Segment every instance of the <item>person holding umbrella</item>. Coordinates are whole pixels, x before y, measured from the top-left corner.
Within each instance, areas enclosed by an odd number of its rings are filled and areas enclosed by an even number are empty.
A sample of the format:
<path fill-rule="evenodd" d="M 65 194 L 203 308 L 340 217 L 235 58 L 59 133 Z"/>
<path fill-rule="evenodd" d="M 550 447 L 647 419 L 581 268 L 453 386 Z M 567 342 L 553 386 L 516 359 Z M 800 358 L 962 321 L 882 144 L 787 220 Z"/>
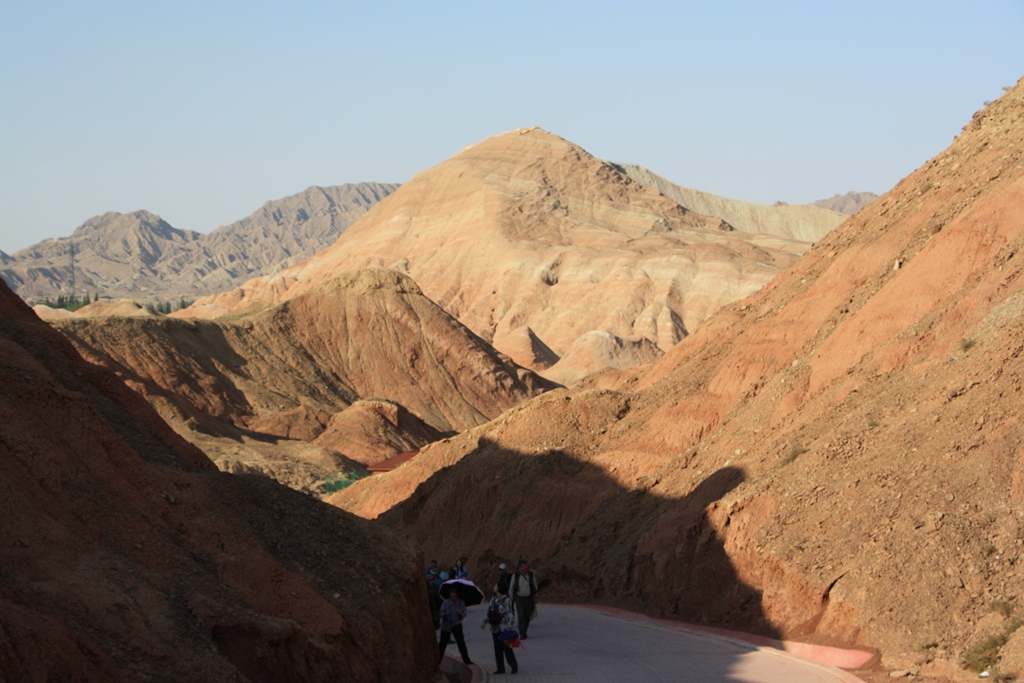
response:
<path fill-rule="evenodd" d="M 452 590 L 455 590 L 458 598 L 467 606 L 473 606 L 481 604 L 485 597 L 481 589 L 474 583 L 467 579 L 456 579 L 452 578 L 444 581 L 439 584 L 442 597 L 446 597 L 450 595 Z"/>
<path fill-rule="evenodd" d="M 440 612 L 439 662 L 443 657 L 446 649 L 451 638 L 454 637 L 460 654 L 464 663 L 468 664 L 472 663 L 469 656 L 464 637 L 462 623 L 467 614 L 465 602 L 459 598 L 458 590 L 452 585 L 442 586 L 442 591 L 448 591 L 448 596 L 441 605 Z"/>

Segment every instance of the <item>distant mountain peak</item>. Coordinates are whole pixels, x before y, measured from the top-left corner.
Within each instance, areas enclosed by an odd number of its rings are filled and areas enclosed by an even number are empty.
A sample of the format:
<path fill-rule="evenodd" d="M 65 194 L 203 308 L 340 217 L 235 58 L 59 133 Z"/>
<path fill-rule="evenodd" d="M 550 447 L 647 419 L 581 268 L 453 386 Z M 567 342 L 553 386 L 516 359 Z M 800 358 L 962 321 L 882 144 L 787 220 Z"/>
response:
<path fill-rule="evenodd" d="M 858 192 L 852 191 L 842 195 L 837 194 L 828 199 L 820 200 L 813 202 L 814 205 L 848 215 L 852 215 L 858 212 L 862 208 L 873 201 L 878 198 L 877 194 L 869 192 Z"/>

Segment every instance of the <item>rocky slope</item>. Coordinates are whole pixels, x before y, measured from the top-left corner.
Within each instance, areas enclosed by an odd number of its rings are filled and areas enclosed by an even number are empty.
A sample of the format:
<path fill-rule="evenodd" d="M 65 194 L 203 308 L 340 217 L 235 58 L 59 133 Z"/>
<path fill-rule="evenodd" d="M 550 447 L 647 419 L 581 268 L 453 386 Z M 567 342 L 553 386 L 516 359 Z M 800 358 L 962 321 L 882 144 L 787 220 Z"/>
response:
<path fill-rule="evenodd" d="M 231 281 L 217 286 L 219 292 L 229 286 L 235 286 L 252 277 L 272 273 L 299 262 L 329 246 L 355 222 L 378 203 L 398 188 L 398 184 L 378 183 L 359 183 L 325 187 L 313 186 L 293 196 L 267 202 L 258 210 L 244 219 L 212 231 L 203 241 L 204 247 L 214 254 L 232 256 L 218 256 L 218 262 Z M 205 277 L 213 281 L 212 274 Z"/>
<path fill-rule="evenodd" d="M 552 385 L 505 359 L 425 297 L 409 277 L 386 269 L 370 269 L 341 276 L 258 314 L 228 323 L 160 318 L 100 318 L 53 321 L 88 360 L 110 368 L 147 398 L 176 430 L 206 452 L 223 469 L 234 472 L 260 471 L 292 486 L 321 490 L 325 479 L 356 468 L 353 461 L 367 466 L 442 437 L 477 426 Z"/>
<path fill-rule="evenodd" d="M 255 276 L 272 273 L 312 255 L 332 244 L 349 226 L 398 186 L 393 184 L 363 183 L 328 187 L 311 187 L 296 195 L 269 202 L 247 218 L 205 234 L 177 229 L 145 210 L 124 214 L 112 212 L 91 219 L 75 230 L 70 238 L 50 239 L 17 252 L 0 263 L 0 277 L 25 300 L 42 300 L 71 294 L 71 251 L 74 247 L 75 295 L 98 294 L 106 298 L 129 298 L 141 303 L 175 302 L 229 289 Z"/>
<path fill-rule="evenodd" d="M 600 329 L 626 339 L 644 339 L 666 351 L 724 304 L 758 290 L 806 250 L 807 244 L 782 237 L 739 232 L 721 220 L 687 210 L 658 192 L 634 182 L 615 166 L 599 160 L 568 141 L 539 129 L 524 129 L 493 137 L 414 177 L 357 223 L 331 248 L 274 276 L 255 279 L 233 291 L 200 300 L 185 314 L 211 317 L 249 310 L 294 296 L 345 270 L 376 264 L 408 273 L 431 299 L 488 342 L 523 365 L 537 370 L 553 362 L 545 351 L 538 366 L 536 349 L 545 349 L 560 358 L 583 334 Z"/>
<path fill-rule="evenodd" d="M 821 238 L 846 219 L 846 215 L 837 211 L 810 205 L 789 206 L 785 205 L 767 206 L 728 198 L 677 185 L 641 166 L 624 163 L 621 168 L 634 181 L 657 191 L 688 209 L 697 213 L 719 217 L 737 230 L 754 234 L 768 234 L 805 242 L 813 242 Z"/>
<path fill-rule="evenodd" d="M 607 602 L 663 616 L 805 639 L 877 648 L 883 666 L 936 679 L 953 678 L 962 658 L 988 637 L 1010 634 L 1024 611 L 1024 259 L 1024 81 L 973 118 L 954 144 L 816 244 L 806 256 L 761 292 L 724 309 L 650 367 L 540 396 L 457 438 L 431 445 L 406 465 L 335 495 L 331 501 L 409 534 L 430 555 L 464 551 L 478 575 L 492 571 L 497 558 L 526 555 L 548 580 L 548 599 Z M 1001 672 L 1023 672 L 1019 629 L 1004 648 Z"/>
<path fill-rule="evenodd" d="M 419 559 L 409 545 L 372 525 L 264 478 L 226 475 L 167 427 L 149 406 L 109 371 L 84 362 L 65 338 L 40 320 L 0 282 L 0 509 L 0 679 L 7 681 L 397 681 L 437 681 L 436 646 L 427 611 Z M 400 642 L 403 656 L 393 656 Z"/>

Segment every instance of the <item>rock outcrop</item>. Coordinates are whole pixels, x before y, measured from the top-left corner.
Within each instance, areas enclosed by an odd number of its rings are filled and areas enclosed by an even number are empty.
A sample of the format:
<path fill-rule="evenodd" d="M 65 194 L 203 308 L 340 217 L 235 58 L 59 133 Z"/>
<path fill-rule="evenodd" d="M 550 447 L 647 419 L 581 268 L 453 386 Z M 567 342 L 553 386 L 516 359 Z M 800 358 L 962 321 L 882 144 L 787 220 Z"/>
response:
<path fill-rule="evenodd" d="M 723 309 L 658 361 L 594 387 L 552 392 L 523 403 L 490 424 L 425 448 L 415 460 L 333 496 L 331 501 L 408 534 L 431 556 L 456 547 L 468 554 L 473 572 L 486 575 L 500 558 L 528 556 L 548 582 L 546 598 L 610 603 L 669 617 L 790 637 L 878 648 L 883 666 L 925 674 L 956 665 L 967 651 L 993 633 L 1011 632 L 1024 611 L 1024 457 L 1024 93 L 1024 81 L 977 114 L 951 146 L 820 241 L 794 266 L 757 294 Z M 1019 661 L 1019 639 L 1011 639 L 1006 662 Z"/>
<path fill-rule="evenodd" d="M 373 525 L 264 478 L 226 475 L 163 423 L 150 406 L 110 371 L 85 362 L 66 339 L 41 320 L 0 282 L 0 413 L 0 679 L 7 681 L 101 680 L 106 681 L 414 681 L 434 683 L 440 676 L 421 572 L 422 561 L 409 545 Z"/>

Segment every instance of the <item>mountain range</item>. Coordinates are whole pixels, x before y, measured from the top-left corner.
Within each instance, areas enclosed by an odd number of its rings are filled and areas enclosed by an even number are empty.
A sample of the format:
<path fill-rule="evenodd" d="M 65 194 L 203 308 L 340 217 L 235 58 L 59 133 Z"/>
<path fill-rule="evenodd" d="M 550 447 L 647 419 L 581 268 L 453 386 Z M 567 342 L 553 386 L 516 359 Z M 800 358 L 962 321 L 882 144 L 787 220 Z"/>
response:
<path fill-rule="evenodd" d="M 862 208 L 876 199 L 879 195 L 869 192 L 849 192 L 843 195 L 837 194 L 828 199 L 814 201 L 812 205 L 850 215 L 856 214 Z"/>
<path fill-rule="evenodd" d="M 399 186 L 392 184 L 362 183 L 327 187 L 311 187 L 296 195 L 268 202 L 250 216 L 206 234 L 175 228 L 159 217 L 143 210 L 125 214 L 111 212 L 89 219 L 67 238 L 49 239 L 0 259 L 0 275 L 16 293 L 29 301 L 55 300 L 59 295 L 72 296 L 72 249 L 74 261 L 74 295 L 81 297 L 86 294 L 110 299 L 128 298 L 142 304 L 164 301 L 176 303 L 234 287 L 255 276 L 269 274 L 307 258 L 329 245 L 364 213 Z"/>
<path fill-rule="evenodd" d="M 578 146 L 539 128 L 513 131 L 490 138 L 415 176 L 371 211 L 328 248 L 300 264 L 248 282 L 239 288 L 197 300 L 193 307 L 175 315 L 210 317 L 241 315 L 295 296 L 343 271 L 372 266 L 390 267 L 409 274 L 429 297 L 467 327 L 521 365 L 556 378 L 576 377 L 619 364 L 607 351 L 630 349 L 642 339 L 650 344 L 645 357 L 666 351 L 723 305 L 758 290 L 807 250 L 807 236 L 821 236 L 843 219 L 840 214 L 809 206 L 786 212 L 793 227 L 782 229 L 781 209 L 765 209 L 737 229 L 720 216 L 704 214 L 677 203 L 660 189 L 633 180 L 620 166 L 597 159 Z M 621 339 L 601 352 L 578 347 L 603 342 L 596 329 Z M 600 360 L 600 366 L 558 366 L 562 357 Z M 738 206 L 723 199 L 717 208 Z M 754 233 L 757 218 L 764 224 Z"/>
<path fill-rule="evenodd" d="M 623 167 L 598 160 L 577 146 L 540 129 L 527 129 L 489 139 L 409 181 L 353 226 L 354 235 L 308 260 L 215 298 L 219 302 L 261 286 L 268 300 L 222 309 L 208 299 L 166 318 L 127 300 L 96 302 L 74 312 L 35 306 L 73 341 L 87 359 L 108 366 L 149 399 L 168 423 L 228 472 L 260 472 L 296 488 L 322 493 L 334 478 L 359 476 L 368 466 L 486 422 L 521 401 L 555 385 L 574 384 L 599 371 L 624 369 L 657 359 L 686 333 L 687 301 L 695 302 L 701 319 L 735 297 L 759 287 L 809 245 L 792 237 L 821 237 L 841 219 L 840 214 L 811 207 L 762 207 L 685 190 L 635 166 L 628 176 Z M 207 244 L 226 235 L 252 234 L 259 226 L 298 226 L 335 218 L 323 189 L 315 188 L 286 201 L 269 203 L 250 219 L 208 236 Z M 460 302 L 470 291 L 489 289 L 515 311 L 504 316 L 519 327 L 498 333 L 501 343 L 492 351 L 496 329 Z M 385 245 L 377 259 L 364 259 L 404 216 L 415 216 L 411 239 Z M 677 199 L 731 216 L 744 230 L 677 204 Z M 567 340 L 550 334 L 544 316 L 567 328 Z M 539 277 L 523 266 L 524 259 L 548 260 Z M 536 204 L 551 201 L 566 206 L 550 215 Z M 438 307 L 419 287 L 424 282 L 447 307 Z M 213 313 L 224 320 L 204 322 L 192 316 Z M 386 261 L 401 264 L 390 272 L 379 267 Z M 132 223 L 126 216 L 106 226 Z"/>
<path fill-rule="evenodd" d="M 395 184 L 361 183 L 326 187 L 313 186 L 295 195 L 268 202 L 248 217 L 207 234 L 174 228 L 160 217 L 143 210 L 123 214 L 111 212 L 89 219 L 65 238 L 51 238 L 10 255 L 0 251 L 0 278 L 28 302 L 55 301 L 60 296 L 94 296 L 109 300 L 128 299 L 142 305 L 185 300 L 229 290 L 256 276 L 273 274 L 330 246 L 349 226 L 382 199 L 399 187 Z M 686 196 L 685 206 L 699 213 L 736 217 L 729 207 L 737 204 L 747 211 L 772 213 L 773 207 L 764 207 L 683 188 L 636 165 L 621 165 L 637 179 L 677 201 Z M 850 193 L 814 204 L 836 211 L 853 214 L 875 194 Z M 74 252 L 74 283 L 71 278 L 72 248 Z M 838 223 L 836 218 L 824 218 L 826 224 Z"/>
<path fill-rule="evenodd" d="M 640 184 L 654 189 L 692 211 L 721 218 L 737 230 L 753 234 L 764 233 L 804 242 L 814 242 L 822 237 L 847 218 L 847 214 L 859 210 L 858 199 L 851 197 L 843 212 L 816 204 L 812 205 L 777 205 L 767 206 L 728 198 L 679 186 L 640 166 L 629 164 L 619 165 L 627 176 Z"/>
<path fill-rule="evenodd" d="M 420 570 L 426 557 L 465 555 L 473 576 L 486 583 L 503 560 L 528 558 L 541 577 L 545 600 L 609 605 L 663 618 L 875 653 L 875 668 L 857 673 L 870 681 L 908 675 L 936 683 L 963 679 L 962 667 L 1004 678 L 1024 674 L 1024 457 L 1024 85 L 1023 81 L 973 117 L 952 145 L 848 219 L 805 207 L 724 205 L 732 219 L 694 209 L 698 200 L 642 169 L 603 161 L 555 134 L 529 127 L 489 138 L 413 178 L 379 202 L 329 247 L 291 266 L 205 298 L 170 316 L 74 317 L 45 326 L 1 287 L 5 349 L 2 435 L 5 518 L 0 626 L 11 646 L 0 650 L 4 670 L 34 667 L 58 677 L 77 666 L 106 675 L 156 671 L 176 650 L 177 677 L 436 680 Z M 324 473 L 351 473 L 406 451 L 419 451 L 397 467 L 327 495 Z M 324 504 L 269 479 L 323 495 Z M 40 652 L 71 652 L 53 664 Z"/>

